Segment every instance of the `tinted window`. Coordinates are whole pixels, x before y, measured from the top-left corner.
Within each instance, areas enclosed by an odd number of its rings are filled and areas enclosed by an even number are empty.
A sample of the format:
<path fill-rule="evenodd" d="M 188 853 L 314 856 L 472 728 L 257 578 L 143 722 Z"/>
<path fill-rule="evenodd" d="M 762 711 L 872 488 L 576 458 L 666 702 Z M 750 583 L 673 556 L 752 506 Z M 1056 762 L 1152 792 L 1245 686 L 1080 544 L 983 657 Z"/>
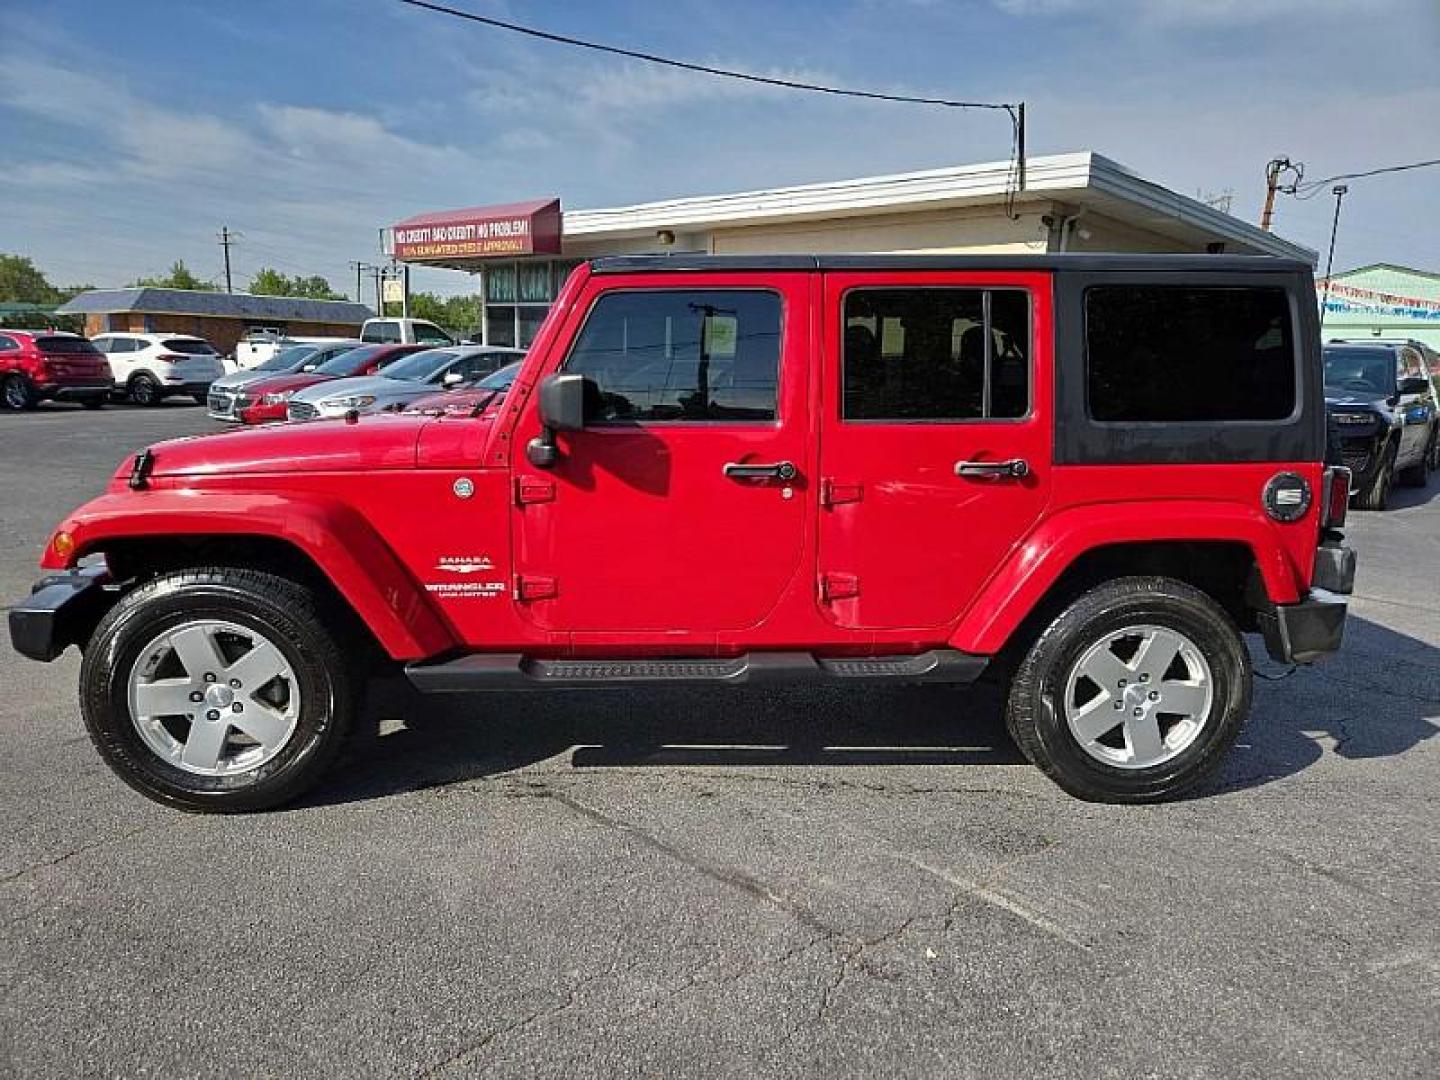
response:
<path fill-rule="evenodd" d="M 117 337 L 111 340 L 110 346 L 107 351 L 113 353 L 124 353 L 136 351 L 136 343 L 133 339 Z"/>
<path fill-rule="evenodd" d="M 657 421 L 774 420 L 777 412 L 777 386 L 780 351 L 781 302 L 777 294 L 763 291 L 688 291 L 616 292 L 601 296 L 592 309 L 566 364 L 566 370 L 587 376 L 599 390 L 590 415 L 597 421 Z"/>
<path fill-rule="evenodd" d="M 353 348 L 333 357 L 315 369 L 316 373 L 343 377 L 353 375 L 366 368 L 377 355 L 387 350 L 386 346 L 374 345 Z"/>
<path fill-rule="evenodd" d="M 1027 294 L 1021 291 L 944 288 L 864 289 L 847 293 L 844 304 L 843 374 L 843 417 L 848 420 L 962 420 L 1019 418 L 1027 413 L 1029 396 L 1029 307 Z"/>
<path fill-rule="evenodd" d="M 453 350 L 437 349 L 430 349 L 413 353 L 385 367 L 383 373 L 385 377 L 400 380 L 427 380 L 456 358 L 457 353 Z"/>
<path fill-rule="evenodd" d="M 182 354 L 195 355 L 212 355 L 216 351 L 204 340 L 194 339 L 176 338 L 174 339 L 166 339 L 161 342 L 162 347 L 169 351 Z"/>
<path fill-rule="evenodd" d="M 453 340 L 446 332 L 428 322 L 415 322 L 413 328 L 414 342 L 422 344 L 443 345 L 452 344 Z"/>
<path fill-rule="evenodd" d="M 1086 292 L 1087 401 L 1090 415 L 1098 421 L 1123 422 L 1281 420 L 1292 416 L 1296 401 L 1296 362 L 1291 312 L 1284 288 L 1251 288 L 1129 285 L 1093 287 Z"/>
<path fill-rule="evenodd" d="M 20 346 L 11 338 L 0 334 L 0 351 L 16 351 Z"/>
<path fill-rule="evenodd" d="M 391 343 L 400 343 L 401 339 L 399 325 L 393 321 L 375 322 L 366 328 L 362 335 L 362 339 L 368 342 Z"/>
<path fill-rule="evenodd" d="M 316 345 L 295 345 L 277 351 L 269 358 L 251 370 L 270 372 L 288 372 L 293 371 L 312 358 L 317 351 Z"/>
<path fill-rule="evenodd" d="M 35 338 L 35 344 L 40 351 L 51 354 L 73 354 L 94 355 L 98 354 L 92 343 L 84 338 L 64 336 L 41 336 Z"/>

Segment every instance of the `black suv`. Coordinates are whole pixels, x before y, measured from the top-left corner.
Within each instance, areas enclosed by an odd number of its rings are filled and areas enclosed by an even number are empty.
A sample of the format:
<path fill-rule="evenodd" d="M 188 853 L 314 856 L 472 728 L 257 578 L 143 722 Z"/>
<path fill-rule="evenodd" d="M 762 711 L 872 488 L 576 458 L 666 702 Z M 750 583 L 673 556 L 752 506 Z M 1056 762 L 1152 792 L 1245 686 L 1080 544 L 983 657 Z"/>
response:
<path fill-rule="evenodd" d="M 1365 341 L 1333 341 L 1324 347 L 1325 388 L 1332 446 L 1338 450 L 1341 462 L 1352 471 L 1354 503 L 1359 509 L 1385 510 L 1394 480 L 1410 486 L 1424 487 L 1431 472 L 1440 467 L 1440 399 L 1428 373 L 1425 353 L 1414 343 Z"/>

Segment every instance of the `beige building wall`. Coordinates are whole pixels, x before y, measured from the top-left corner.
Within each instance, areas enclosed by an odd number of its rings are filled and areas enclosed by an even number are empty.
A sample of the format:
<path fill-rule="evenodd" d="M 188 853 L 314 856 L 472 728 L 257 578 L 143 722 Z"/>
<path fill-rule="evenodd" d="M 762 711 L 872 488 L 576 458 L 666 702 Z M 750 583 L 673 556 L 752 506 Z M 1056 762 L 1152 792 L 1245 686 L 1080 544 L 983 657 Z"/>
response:
<path fill-rule="evenodd" d="M 844 217 L 819 222 L 765 224 L 736 229 L 715 230 L 711 235 L 711 251 L 717 254 L 740 253 L 756 254 L 869 252 L 873 253 L 972 252 L 1009 253 L 1042 252 L 1046 250 L 1046 230 L 1040 219 L 1044 211 L 1029 209 L 1013 221 L 993 207 L 973 210 L 947 210 L 891 215 Z"/>

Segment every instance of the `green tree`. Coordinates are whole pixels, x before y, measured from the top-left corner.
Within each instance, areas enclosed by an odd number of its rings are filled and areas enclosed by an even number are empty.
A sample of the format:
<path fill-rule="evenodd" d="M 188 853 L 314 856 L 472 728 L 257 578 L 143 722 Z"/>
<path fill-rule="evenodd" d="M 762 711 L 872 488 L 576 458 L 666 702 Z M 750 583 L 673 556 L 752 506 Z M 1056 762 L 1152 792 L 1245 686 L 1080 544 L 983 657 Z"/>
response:
<path fill-rule="evenodd" d="M 410 296 L 410 313 L 412 317 L 427 320 L 462 336 L 472 336 L 478 334 L 480 327 L 480 301 L 478 296 L 453 296 L 443 299 L 435 294 L 427 292 L 412 292 Z M 389 308 L 394 309 L 397 305 L 391 304 Z"/>
<path fill-rule="evenodd" d="M 178 289 L 197 291 L 218 291 L 218 287 L 196 277 L 188 268 L 183 260 L 177 260 L 172 266 L 168 274 L 161 277 L 150 277 L 137 279 L 133 284 L 140 287 L 152 287 Z"/>
<path fill-rule="evenodd" d="M 328 300 L 344 300 L 344 295 L 335 292 L 325 278 L 315 275 L 304 277 L 299 276 L 292 278 L 272 268 L 267 267 L 259 270 L 251 280 L 248 291 L 256 295 L 295 297 Z"/>
<path fill-rule="evenodd" d="M 0 302 L 15 303 L 56 304 L 62 301 L 61 293 L 47 279 L 43 272 L 36 268 L 29 257 L 10 254 L 0 254 Z"/>

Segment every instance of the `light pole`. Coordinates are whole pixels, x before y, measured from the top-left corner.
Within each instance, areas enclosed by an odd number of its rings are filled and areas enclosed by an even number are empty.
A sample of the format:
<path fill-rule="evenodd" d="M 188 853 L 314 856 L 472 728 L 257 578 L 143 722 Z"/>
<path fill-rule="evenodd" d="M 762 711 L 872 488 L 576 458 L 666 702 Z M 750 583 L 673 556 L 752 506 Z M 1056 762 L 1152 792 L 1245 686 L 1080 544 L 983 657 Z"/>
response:
<path fill-rule="evenodd" d="M 1320 326 L 1323 330 L 1330 289 L 1330 282 L 1336 238 L 1343 200 L 1348 191 L 1348 186 L 1341 184 L 1335 186 L 1332 190 L 1336 200 L 1328 251 L 1324 287 L 1320 315 Z"/>

